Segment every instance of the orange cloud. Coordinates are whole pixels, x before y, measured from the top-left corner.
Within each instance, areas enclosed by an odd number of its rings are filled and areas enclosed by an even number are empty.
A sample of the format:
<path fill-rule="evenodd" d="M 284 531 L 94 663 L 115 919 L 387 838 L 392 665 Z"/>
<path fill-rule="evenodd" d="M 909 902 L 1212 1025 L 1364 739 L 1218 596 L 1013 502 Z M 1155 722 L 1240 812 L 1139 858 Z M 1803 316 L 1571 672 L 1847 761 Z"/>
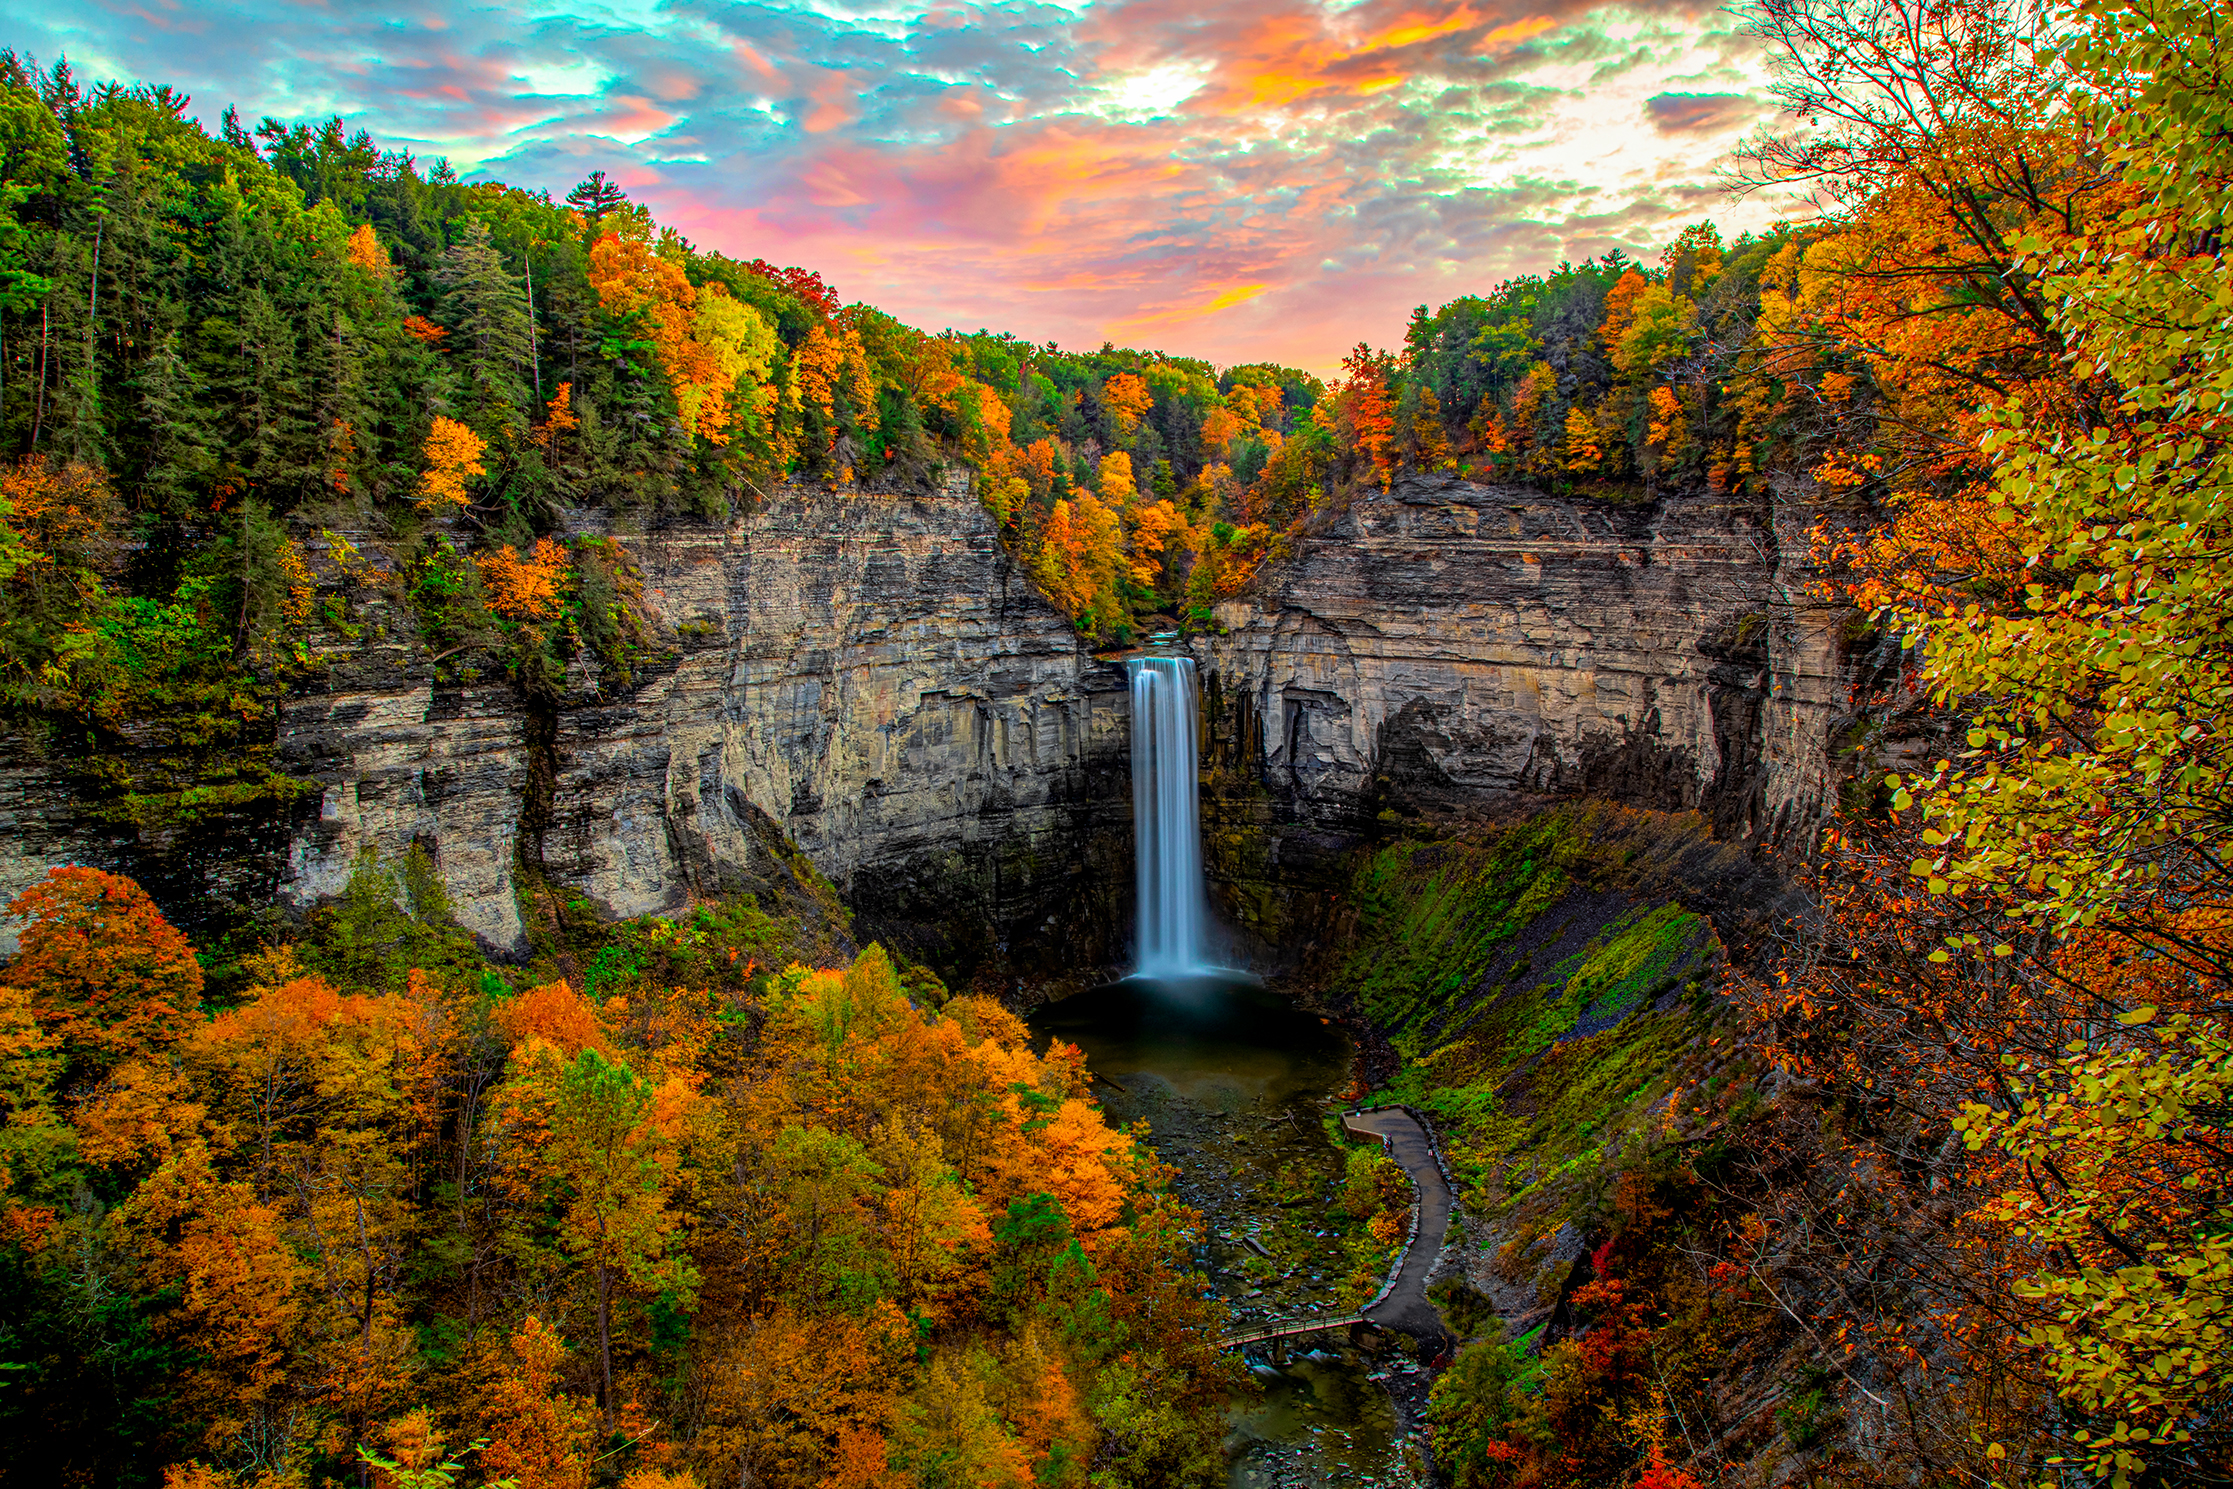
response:
<path fill-rule="evenodd" d="M 731 50 L 740 60 L 766 80 L 772 82 L 779 81 L 780 75 L 771 62 L 749 43 L 740 40 L 731 43 Z"/>
<path fill-rule="evenodd" d="M 1551 15 L 1538 15 L 1504 23 L 1469 4 L 1452 8 L 1407 6 L 1374 16 L 1361 10 L 1327 14 L 1312 6 L 1301 5 L 1248 19 L 1235 30 L 1202 37 L 1199 54 L 1213 62 L 1215 81 L 1190 99 L 1190 112 L 1213 112 L 1284 107 L 1318 94 L 1364 97 L 1391 89 L 1413 75 L 1431 43 L 1457 39 L 1474 56 L 1506 49 L 1554 28 L 1559 23 Z"/>
<path fill-rule="evenodd" d="M 1190 325 L 1218 312 L 1258 298 L 1271 285 L 1260 282 L 1234 285 L 1214 293 L 1206 302 L 1154 310 L 1122 318 L 1111 323 L 1112 329 L 1121 328 L 1129 332 L 1163 330 Z"/>

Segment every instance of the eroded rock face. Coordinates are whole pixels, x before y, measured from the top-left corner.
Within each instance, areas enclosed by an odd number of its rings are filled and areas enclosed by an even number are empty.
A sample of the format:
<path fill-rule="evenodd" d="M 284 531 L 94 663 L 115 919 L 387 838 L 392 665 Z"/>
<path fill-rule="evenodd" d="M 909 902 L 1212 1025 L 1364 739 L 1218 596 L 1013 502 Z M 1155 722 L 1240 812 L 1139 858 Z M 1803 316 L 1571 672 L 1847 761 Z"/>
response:
<path fill-rule="evenodd" d="M 394 860 L 416 844 L 432 854 L 463 922 L 494 950 L 524 951 L 523 871 L 617 916 L 666 911 L 759 880 L 772 820 L 863 916 L 863 929 L 951 965 L 1003 950 L 1020 965 L 1087 967 L 1121 960 L 1131 931 L 1128 692 L 1120 665 L 1095 660 L 999 549 L 992 523 L 962 488 L 921 500 L 789 490 L 736 523 L 627 539 L 662 654 L 614 693 L 578 661 L 567 697 L 537 706 L 503 680 L 440 684 L 403 611 L 391 607 L 284 712 L 278 744 L 285 769 L 320 786 L 291 811 L 185 845 L 147 840 L 78 811 L 48 748 L 22 738 L 0 744 L 0 827 L 14 826 L 0 869 L 9 893 L 53 862 L 86 861 L 140 875 L 190 927 L 197 898 L 301 910 L 339 892 L 366 848 Z M 1812 821 L 1834 779 L 1826 761 L 1845 690 L 1833 616 L 1796 608 L 1783 554 L 1805 546 L 1792 522 L 1706 498 L 1627 507 L 1424 477 L 1359 503 L 1218 616 L 1225 633 L 1194 641 L 1205 692 L 1208 863 L 1231 919 L 1266 930 L 1278 916 L 1250 902 L 1309 882 L 1379 817 L 1478 812 L 1517 799 L 1585 792 L 1643 806 L 1700 809 L 1726 838 L 1762 841 Z"/>
<path fill-rule="evenodd" d="M 1814 822 L 1833 783 L 1826 759 L 1846 691 L 1834 614 L 1799 605 L 1786 551 L 1805 552 L 1803 523 L 1704 497 L 1646 505 L 1561 501 L 1524 488 L 1481 486 L 1444 476 L 1401 480 L 1388 495 L 1362 498 L 1247 596 L 1217 607 L 1223 633 L 1203 643 L 1213 777 L 1206 812 L 1212 874 L 1226 882 L 1229 910 L 1244 923 L 1278 919 L 1262 892 L 1307 881 L 1317 862 L 1385 812 L 1402 817 L 1488 810 L 1517 797 L 1585 794 L 1650 808 L 1699 810 L 1729 839 L 1767 841 Z"/>
<path fill-rule="evenodd" d="M 290 710 L 291 757 L 329 783 L 317 822 L 296 836 L 281 896 L 299 907 L 336 892 L 367 844 L 391 856 L 417 841 L 429 846 L 467 926 L 508 951 L 525 947 L 515 874 L 524 862 L 613 916 L 668 912 L 748 882 L 755 809 L 775 821 L 879 933 L 911 941 L 918 953 L 969 958 L 983 939 L 1015 941 L 1014 953 L 1109 955 L 1130 856 L 1125 696 L 1121 670 L 1098 664 L 999 550 L 991 523 L 966 493 L 926 500 L 789 492 L 733 525 L 625 540 L 641 571 L 646 612 L 673 649 L 624 693 L 601 695 L 589 664 L 576 662 L 573 692 L 551 709 L 533 710 L 509 690 L 339 689 Z"/>
<path fill-rule="evenodd" d="M 744 803 L 768 812 L 862 914 L 949 956 L 986 928 L 999 939 L 1105 957 L 1122 931 L 1118 901 L 1129 884 L 1128 702 L 1121 669 L 1097 663 L 999 549 L 991 523 L 972 499 L 959 494 L 933 501 L 788 495 L 733 529 L 636 541 L 648 608 L 661 623 L 696 638 L 673 670 L 619 701 L 564 710 L 559 719 L 553 814 L 541 851 L 550 870 L 620 915 L 660 911 L 723 887 L 725 866 L 737 860 Z"/>

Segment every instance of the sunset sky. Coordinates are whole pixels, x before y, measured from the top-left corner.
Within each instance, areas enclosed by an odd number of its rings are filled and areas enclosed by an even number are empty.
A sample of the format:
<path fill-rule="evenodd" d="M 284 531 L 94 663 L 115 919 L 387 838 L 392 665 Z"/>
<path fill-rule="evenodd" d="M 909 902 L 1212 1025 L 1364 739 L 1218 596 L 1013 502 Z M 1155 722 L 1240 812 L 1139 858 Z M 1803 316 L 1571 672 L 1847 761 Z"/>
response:
<path fill-rule="evenodd" d="M 1618 246 L 1648 256 L 1682 223 L 1710 216 L 1731 233 L 1796 211 L 1786 203 L 1729 200 L 1716 183 L 1716 160 L 1768 118 L 1757 57 L 1724 11 L 1698 4 L 1249 0 L 1127 0 L 1082 6 L 666 3 L 393 6 L 290 0 L 6 0 L 5 42 L 46 62 L 66 52 L 81 77 L 172 82 L 211 125 L 228 102 L 249 122 L 340 114 L 387 143 L 555 196 L 598 167 L 702 246 L 816 268 L 841 291 L 927 328 L 997 329 L 1074 348 L 1111 340 L 1230 363 L 1268 359 L 1325 371 L 1356 341 L 1397 342 L 1408 310 Z"/>

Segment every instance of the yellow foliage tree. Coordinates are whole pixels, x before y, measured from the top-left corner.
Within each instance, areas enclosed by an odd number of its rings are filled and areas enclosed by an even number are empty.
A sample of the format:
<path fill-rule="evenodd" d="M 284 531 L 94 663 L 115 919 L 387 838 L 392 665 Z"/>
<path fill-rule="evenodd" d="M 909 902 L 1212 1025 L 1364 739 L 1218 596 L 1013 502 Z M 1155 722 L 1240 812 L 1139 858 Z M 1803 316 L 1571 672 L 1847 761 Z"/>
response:
<path fill-rule="evenodd" d="M 1611 362 L 1621 371 L 1637 377 L 1648 376 L 1687 351 L 1697 326 L 1697 306 L 1685 297 L 1675 295 L 1662 285 L 1650 285 L 1636 295 L 1627 322 L 1611 345 Z"/>
<path fill-rule="evenodd" d="M 875 379 L 859 331 L 847 325 L 827 325 L 817 322 L 793 354 L 797 396 L 805 406 L 818 410 L 831 424 L 829 438 L 835 442 L 836 394 L 842 387 L 863 431 L 874 432 L 880 425 Z"/>
<path fill-rule="evenodd" d="M 393 267 L 383 246 L 379 242 L 371 226 L 368 222 L 359 226 L 347 241 L 347 254 L 350 262 L 358 268 L 378 278 L 384 279 L 392 275 Z"/>
<path fill-rule="evenodd" d="M 422 451 L 427 464 L 420 483 L 420 508 L 435 510 L 464 507 L 470 503 L 469 480 L 487 473 L 481 458 L 486 450 L 483 440 L 466 425 L 436 414 Z"/>
<path fill-rule="evenodd" d="M 1605 454 L 1596 423 L 1586 411 L 1577 405 L 1570 408 L 1565 422 L 1564 455 L 1564 469 L 1577 474 L 1596 474 L 1604 462 Z"/>
<path fill-rule="evenodd" d="M 1685 435 L 1684 411 L 1679 397 L 1674 390 L 1665 386 L 1654 386 L 1648 396 L 1650 416 L 1646 441 L 1654 446 L 1669 449 L 1681 445 Z"/>
<path fill-rule="evenodd" d="M 1115 588 L 1124 571 L 1119 515 L 1091 494 L 1081 494 L 1073 501 L 1056 501 L 1046 523 L 1038 573 L 1042 586 L 1068 615 L 1097 625 L 1116 618 L 1122 607 Z"/>
<path fill-rule="evenodd" d="M 1138 495 L 1137 482 L 1130 455 L 1120 449 L 1103 456 L 1099 464 L 1096 487 L 1100 500 L 1114 508 L 1122 508 L 1129 505 Z"/>
<path fill-rule="evenodd" d="M 1153 394 L 1144 380 L 1136 374 L 1120 373 L 1107 380 L 1102 389 L 1103 400 L 1115 416 L 1121 430 L 1128 435 L 1153 407 Z"/>

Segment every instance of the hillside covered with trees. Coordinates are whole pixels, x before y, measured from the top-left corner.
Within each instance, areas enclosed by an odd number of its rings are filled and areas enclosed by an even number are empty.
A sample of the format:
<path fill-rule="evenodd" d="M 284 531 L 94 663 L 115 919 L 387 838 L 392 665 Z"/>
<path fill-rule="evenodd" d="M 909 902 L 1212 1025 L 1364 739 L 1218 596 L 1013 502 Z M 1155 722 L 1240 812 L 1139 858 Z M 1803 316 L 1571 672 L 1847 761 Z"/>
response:
<path fill-rule="evenodd" d="M 2226 1477 L 2233 1255 L 2227 1251 L 2228 930 L 2229 524 L 2233 524 L 2233 288 L 2224 239 L 2233 188 L 2233 47 L 2218 7 L 2148 0 L 2032 10 L 1979 3 L 1857 6 L 1799 1 L 1749 11 L 1801 130 L 1754 147 L 1747 172 L 1818 192 L 1824 220 L 1764 253 L 1751 335 L 1715 366 L 1737 457 L 1722 466 L 1680 374 L 1670 384 L 1714 486 L 1766 477 L 1812 508 L 1820 595 L 1848 602 L 1857 671 L 1846 800 L 1801 872 L 1808 908 L 1749 952 L 1744 1027 L 1645 1120 L 1664 1124 L 1612 1174 L 1585 1152 L 1551 1177 L 1607 1246 L 1583 1273 L 1577 1334 L 1532 1360 L 1489 1337 L 1436 1385 L 1440 1450 L 1461 1485 L 1712 1481 L 1737 1471 L 1717 1409 L 1731 1369 L 1770 1370 L 1781 1472 L 1813 1484 L 2207 1484 Z M 1543 1201 L 1503 1159 L 1549 1111 L 1507 1113 L 1495 1097 L 1528 1045 L 1489 1026 L 1418 1055 L 1402 1086 L 1445 1118 L 1458 1171 L 1485 1175 L 1484 1206 Z M 1372 947 L 1371 993 L 1412 1019 L 1439 980 L 1403 987 L 1398 958 L 1470 958 L 1530 874 L 1564 873 L 1582 855 L 1547 828 L 1544 844 L 1513 834 L 1503 875 L 1377 882 L 1425 945 Z M 1531 1080 L 1565 1100 L 1577 1082 L 1642 1082 L 1622 1035 L 1547 1055 Z M 1668 325 L 1690 326 L 1675 255 L 1665 287 L 1639 289 L 1614 368 Z M 1567 421 L 1605 431 L 1607 411 L 1674 406 L 1618 383 Z M 1715 335 L 1712 289 L 1695 300 L 1700 345 Z M 1450 912 L 1462 894 L 1487 902 L 1479 919 Z M 1597 1114 L 1568 1141 L 1605 1143 Z"/>
<path fill-rule="evenodd" d="M 1815 601 L 1840 604 L 1854 693 L 1840 810 L 1790 861 L 1805 908 L 1731 953 L 1736 1000 L 1565 1042 L 1587 1008 L 1706 964 L 1697 916 L 1641 910 L 1537 1006 L 1428 1043 L 1435 1011 L 1590 861 L 1630 862 L 1559 819 L 1485 843 L 1373 847 L 1343 957 L 1359 1017 L 1401 1055 L 1388 1087 L 1435 1118 L 1468 1204 L 1587 1232 L 1552 1293 L 1556 1332 L 1516 1341 L 1453 1295 L 1460 1348 L 1430 1404 L 1441 1472 L 1467 1489 L 1737 1482 L 1716 1400 L 1749 1369 L 1788 1483 L 2181 1486 L 2233 1475 L 2232 1107 L 2233 273 L 2233 37 L 2207 0 L 2094 0 L 2036 11 L 1991 0 L 1765 0 L 1747 11 L 1799 130 L 1755 144 L 1749 176 L 1816 192 L 1817 218 L 1732 242 L 1700 223 L 1646 264 L 1617 253 L 1418 311 L 1394 349 L 1354 348 L 1339 377 L 909 328 L 798 270 L 699 250 L 594 175 L 563 197 L 459 180 L 334 122 L 201 128 L 174 93 L 0 61 L 0 708 L 77 759 L 87 802 L 127 823 L 283 806 L 309 788 L 271 765 L 271 718 L 375 590 L 407 601 L 436 670 L 551 696 L 583 657 L 616 696 L 654 649 L 626 544 L 647 527 L 723 520 L 796 480 L 884 499 L 966 474 L 1019 565 L 1088 638 L 1117 643 L 1161 616 L 1192 627 L 1360 495 L 1438 471 L 1615 505 L 1699 498 L 1807 517 Z M 14 902 L 24 942 L 0 975 L 0 1416 L 44 1483 L 293 1484 L 1148 1484 L 1215 1482 L 1227 1369 L 1211 1350 L 1217 1311 L 1184 1269 L 1196 1228 L 1140 1134 L 1110 1129 L 1071 1050 L 1033 1054 L 1013 1014 L 850 940 L 843 909 L 806 869 L 781 899 L 614 927 L 572 922 L 524 968 L 490 965 L 447 920 L 440 885 L 418 860 L 372 864 L 289 945 L 193 948 L 129 879 L 64 868 Z"/>
<path fill-rule="evenodd" d="M 1215 1306 L 1179 1267 L 1197 1220 L 1166 1194 L 1170 1171 L 1093 1107 L 1074 1048 L 1036 1056 L 1013 1014 L 847 944 L 845 913 L 808 877 L 782 918 L 743 905 L 602 929 L 573 948 L 573 982 L 487 965 L 448 921 L 438 881 L 420 861 L 370 865 L 302 940 L 253 958 L 230 990 L 212 988 L 190 944 L 128 878 L 62 868 L 14 902 L 23 945 L 0 975 L 0 1059 L 5 1059 L 0 1320 L 12 1481 L 170 1485 L 358 1481 L 433 1486 L 470 1464 L 471 1482 L 674 1489 L 691 1484 L 1078 1483 L 1090 1466 L 1132 1482 L 1206 1482 L 1214 1469 L 1227 1370 L 1210 1349 Z"/>
<path fill-rule="evenodd" d="M 507 666 L 530 687 L 582 650 L 625 680 L 639 646 L 623 553 L 582 532 L 586 510 L 609 532 L 741 511 L 789 479 L 885 493 L 927 488 L 965 468 L 1025 570 L 1090 635 L 1121 642 L 1158 609 L 1196 623 L 1347 489 L 1433 468 L 1632 498 L 1703 483 L 1740 490 L 1792 435 L 1772 381 L 1725 388 L 1727 364 L 1757 358 L 1762 301 L 1786 304 L 1799 271 L 1793 233 L 1723 245 L 1709 224 L 1687 231 L 1656 267 L 1611 256 L 1417 314 L 1398 354 L 1358 346 L 1332 389 L 1305 373 L 1116 349 L 1070 353 L 1000 334 L 924 333 L 838 295 L 813 272 L 698 250 L 595 174 L 564 197 L 459 180 L 338 121 L 203 131 L 168 88 L 84 83 L 13 57 L 0 61 L 6 218 L 0 220 L 0 443 L 15 462 L 0 668 L 10 705 L 93 722 L 185 705 L 221 734 L 243 727 L 230 707 L 314 664 L 318 626 L 347 629 L 353 585 L 400 587 L 441 653 Z"/>

